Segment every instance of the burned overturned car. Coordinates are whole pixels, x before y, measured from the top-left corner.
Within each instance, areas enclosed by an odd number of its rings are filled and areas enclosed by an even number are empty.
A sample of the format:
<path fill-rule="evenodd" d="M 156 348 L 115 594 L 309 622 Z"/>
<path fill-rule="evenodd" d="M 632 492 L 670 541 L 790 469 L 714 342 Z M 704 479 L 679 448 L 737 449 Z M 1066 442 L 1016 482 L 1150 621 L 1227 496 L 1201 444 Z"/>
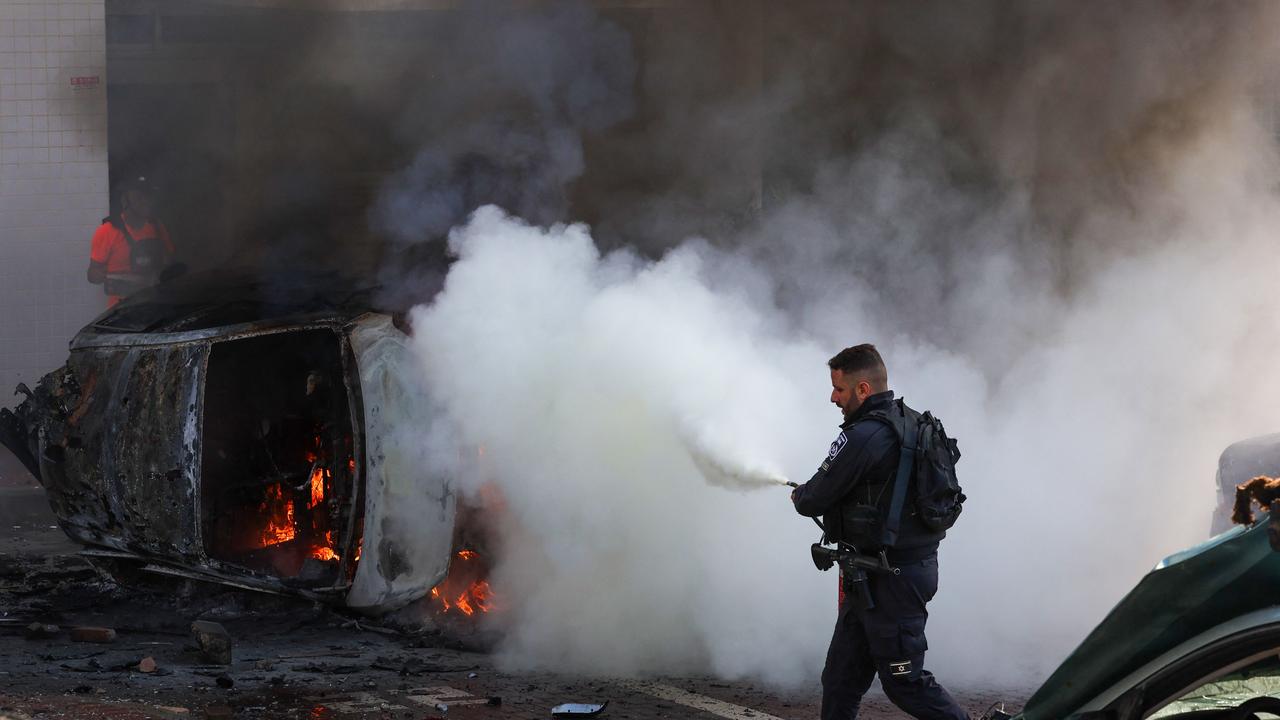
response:
<path fill-rule="evenodd" d="M 370 294 L 334 277 L 269 282 L 242 272 L 195 275 L 144 291 L 110 309 L 74 337 L 67 365 L 45 376 L 14 411 L 0 410 L 0 438 L 43 484 L 64 532 L 85 546 L 84 556 L 114 573 L 145 571 L 296 595 L 372 613 L 386 612 L 424 596 L 444 579 L 457 552 L 455 537 L 456 498 L 448 478 L 429 476 L 414 460 L 406 430 L 425 427 L 423 389 L 416 384 L 407 339 L 388 313 L 375 311 Z"/>

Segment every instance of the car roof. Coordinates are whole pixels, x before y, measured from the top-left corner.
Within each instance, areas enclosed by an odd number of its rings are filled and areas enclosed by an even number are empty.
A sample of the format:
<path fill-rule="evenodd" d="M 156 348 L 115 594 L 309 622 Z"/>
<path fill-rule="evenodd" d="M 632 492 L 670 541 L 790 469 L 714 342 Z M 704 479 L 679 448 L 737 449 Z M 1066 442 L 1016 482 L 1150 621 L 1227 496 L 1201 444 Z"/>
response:
<path fill-rule="evenodd" d="M 1204 543 L 1166 558 L 1141 580 L 1067 658 L 1028 701 L 1020 717 L 1029 720 L 1055 720 L 1066 717 L 1138 669 L 1185 642 L 1225 622 L 1280 603 L 1280 554 L 1272 550 L 1267 535 L 1268 518 L 1265 514 L 1250 528 L 1236 527 Z"/>
<path fill-rule="evenodd" d="M 271 273 L 242 269 L 226 269 L 191 274 L 136 293 L 102 314 L 80 333 L 86 335 L 181 332 L 260 322 L 275 323 L 322 313 L 352 316 L 374 309 L 374 296 L 377 289 L 336 273 Z"/>

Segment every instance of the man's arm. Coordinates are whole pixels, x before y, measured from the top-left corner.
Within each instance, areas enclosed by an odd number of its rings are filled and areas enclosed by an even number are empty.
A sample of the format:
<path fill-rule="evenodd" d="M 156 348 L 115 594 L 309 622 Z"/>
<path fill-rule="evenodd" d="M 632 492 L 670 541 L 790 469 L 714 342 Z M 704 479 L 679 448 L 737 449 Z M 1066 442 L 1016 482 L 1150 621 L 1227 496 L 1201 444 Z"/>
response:
<path fill-rule="evenodd" d="M 863 422 L 841 433 L 847 440 L 841 445 L 839 437 L 833 447 L 835 454 L 827 459 L 809 481 L 795 490 L 792 495 L 793 502 L 798 513 L 811 517 L 821 516 L 839 504 L 858 483 L 862 481 L 868 471 L 879 463 L 887 453 L 896 449 L 897 441 L 893 430 L 883 423 Z"/>
<path fill-rule="evenodd" d="M 106 274 L 106 264 L 91 260 L 87 272 L 87 279 L 89 283 L 96 284 L 101 284 L 105 282 Z"/>

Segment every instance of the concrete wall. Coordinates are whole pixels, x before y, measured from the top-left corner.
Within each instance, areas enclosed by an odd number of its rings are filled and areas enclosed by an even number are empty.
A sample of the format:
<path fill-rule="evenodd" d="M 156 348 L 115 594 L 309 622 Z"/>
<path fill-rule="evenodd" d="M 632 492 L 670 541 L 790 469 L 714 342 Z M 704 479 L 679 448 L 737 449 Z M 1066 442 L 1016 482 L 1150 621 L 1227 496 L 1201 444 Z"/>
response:
<path fill-rule="evenodd" d="M 90 236 L 108 210 L 105 0 L 0 0 L 0 406 L 13 406 L 12 388 L 21 380 L 29 384 L 64 362 L 70 337 L 106 307 L 101 288 L 86 283 Z"/>

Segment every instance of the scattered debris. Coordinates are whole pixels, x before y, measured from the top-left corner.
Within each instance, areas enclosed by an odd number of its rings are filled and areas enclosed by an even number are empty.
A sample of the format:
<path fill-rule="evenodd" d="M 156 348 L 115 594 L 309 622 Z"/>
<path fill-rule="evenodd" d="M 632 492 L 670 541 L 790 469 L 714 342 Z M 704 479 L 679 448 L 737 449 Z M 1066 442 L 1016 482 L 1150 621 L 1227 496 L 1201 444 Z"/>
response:
<path fill-rule="evenodd" d="M 90 658 L 87 663 L 79 664 L 63 663 L 59 666 L 64 669 L 76 672 L 99 672 L 105 668 L 96 658 Z"/>
<path fill-rule="evenodd" d="M 215 679 L 217 686 L 224 689 L 230 689 L 234 687 L 235 681 L 228 674 L 224 673 L 217 676 Z"/>
<path fill-rule="evenodd" d="M 399 636 L 404 634 L 400 631 L 368 623 L 367 621 L 363 623 L 357 620 L 351 620 L 341 624 L 343 628 L 353 628 L 359 631 L 369 631 L 391 636 Z"/>
<path fill-rule="evenodd" d="M 451 665 L 427 662 L 415 656 L 396 658 L 380 657 L 375 659 L 371 665 L 372 668 L 397 672 L 402 676 L 417 676 L 430 673 L 444 673 L 465 672 L 477 669 L 477 665 Z M 474 672 L 469 677 L 478 677 Z"/>
<path fill-rule="evenodd" d="M 137 665 L 137 669 L 139 672 L 148 674 L 156 672 L 157 668 L 157 664 L 153 657 L 147 656 L 141 659 Z"/>
<path fill-rule="evenodd" d="M 487 698 L 486 705 L 493 707 L 500 707 L 502 704 L 502 698 L 499 696 L 491 696 Z"/>
<path fill-rule="evenodd" d="M 70 630 L 71 639 L 80 642 L 107 643 L 113 642 L 116 638 L 116 633 L 114 629 L 101 627 L 77 627 Z"/>
<path fill-rule="evenodd" d="M 289 654 L 280 654 L 275 657 L 282 660 L 289 659 L 323 658 L 328 657 L 355 658 L 362 656 L 359 651 L 324 650 L 318 651 Z"/>
<path fill-rule="evenodd" d="M 293 669 L 302 672 L 309 672 L 331 674 L 350 674 L 359 672 L 362 668 L 356 665 L 344 664 L 310 663 Z"/>
<path fill-rule="evenodd" d="M 608 701 L 599 704 L 579 703 L 572 703 L 564 704 L 554 707 L 551 712 L 554 717 L 593 716 L 602 712 L 609 705 Z"/>
<path fill-rule="evenodd" d="M 204 620 L 197 620 L 191 624 L 191 633 L 198 647 L 201 659 L 208 663 L 222 665 L 230 665 L 232 661 L 232 642 L 229 634 L 222 625 L 216 622 Z"/>
<path fill-rule="evenodd" d="M 62 662 L 76 660 L 81 660 L 96 657 L 104 654 L 107 651 L 95 651 L 97 652 L 79 653 L 71 655 L 62 656 L 55 654 L 43 654 L 38 656 L 41 661 L 48 662 Z"/>
<path fill-rule="evenodd" d="M 89 694 L 93 692 L 94 688 L 88 685 L 77 685 L 73 690 L 74 693 L 79 694 Z"/>
<path fill-rule="evenodd" d="M 206 708 L 204 712 L 204 717 L 210 720 L 220 720 L 234 717 L 234 711 L 231 707 L 218 705 L 214 705 Z"/>
<path fill-rule="evenodd" d="M 51 624 L 45 624 L 37 622 L 32 622 L 26 627 L 25 636 L 29 639 L 42 639 L 54 637 L 59 633 L 60 629 L 57 625 Z"/>

